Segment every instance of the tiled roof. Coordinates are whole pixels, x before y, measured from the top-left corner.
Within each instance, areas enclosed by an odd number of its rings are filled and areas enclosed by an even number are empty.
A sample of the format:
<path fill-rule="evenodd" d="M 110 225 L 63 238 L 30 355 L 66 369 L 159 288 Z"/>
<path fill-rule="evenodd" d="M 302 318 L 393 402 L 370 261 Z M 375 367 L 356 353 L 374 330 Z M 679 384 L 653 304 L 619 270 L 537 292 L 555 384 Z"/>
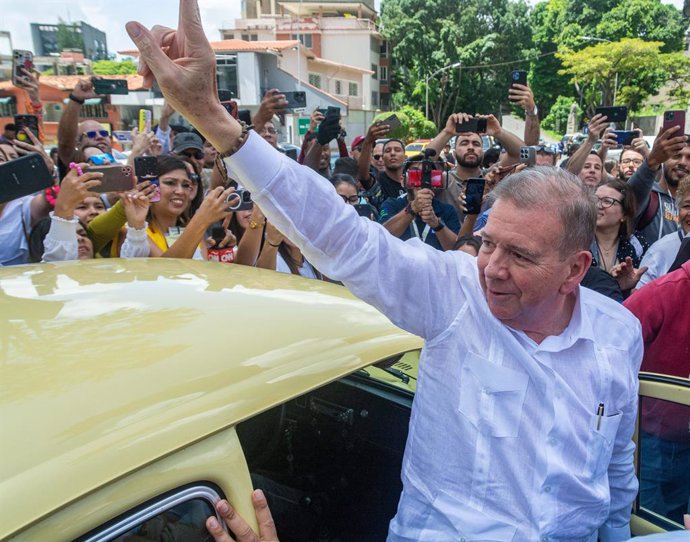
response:
<path fill-rule="evenodd" d="M 39 83 L 60 90 L 72 90 L 76 85 L 78 81 L 90 76 L 79 75 L 69 76 L 40 75 Z M 105 78 L 114 79 L 126 79 L 129 91 L 143 90 L 143 77 L 136 75 L 109 75 Z M 2 81 L 0 84 L 0 89 L 7 90 L 13 88 L 11 81 Z"/>

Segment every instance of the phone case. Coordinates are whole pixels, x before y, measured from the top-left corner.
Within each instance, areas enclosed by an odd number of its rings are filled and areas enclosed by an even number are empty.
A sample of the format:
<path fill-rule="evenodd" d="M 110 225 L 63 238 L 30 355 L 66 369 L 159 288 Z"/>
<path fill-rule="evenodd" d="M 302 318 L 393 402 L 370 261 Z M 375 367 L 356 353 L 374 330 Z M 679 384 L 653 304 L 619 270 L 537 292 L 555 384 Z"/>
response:
<path fill-rule="evenodd" d="M 391 115 L 387 118 L 383 120 L 383 124 L 386 124 L 390 126 L 390 131 L 394 131 L 396 129 L 400 127 L 401 123 L 398 117 L 394 114 L 392 115 Z"/>
<path fill-rule="evenodd" d="M 674 126 L 679 126 L 680 130 L 675 133 L 676 137 L 681 135 L 685 132 L 684 127 L 685 129 L 686 112 L 682 110 L 664 111 L 662 129 L 665 131 Z"/>
<path fill-rule="evenodd" d="M 627 106 L 612 106 L 610 107 L 600 107 L 595 109 L 595 114 L 601 114 L 606 116 L 608 121 L 613 123 L 624 122 L 627 120 Z"/>
<path fill-rule="evenodd" d="M 138 130 L 139 128 L 139 133 L 143 133 L 151 130 L 152 120 L 152 111 L 144 109 L 139 109 L 139 123 Z"/>
<path fill-rule="evenodd" d="M 37 153 L 32 153 L 4 163 L 0 164 L 0 203 L 5 203 L 26 196 L 33 194 L 53 185 L 54 184 L 52 175 L 42 157 Z"/>
<path fill-rule="evenodd" d="M 483 118 L 473 118 L 468 121 L 463 123 L 456 124 L 456 133 L 463 133 L 470 132 L 481 133 L 486 132 L 487 126 L 487 120 Z"/>
<path fill-rule="evenodd" d="M 89 172 L 99 172 L 104 174 L 100 185 L 91 189 L 92 192 L 102 193 L 127 191 L 133 189 L 135 184 L 134 169 L 128 165 L 114 164 L 116 165 L 97 166 L 93 166 L 88 169 Z"/>
<path fill-rule="evenodd" d="M 158 177 L 158 159 L 154 156 L 138 156 L 134 160 L 135 175 L 139 181 L 148 180 Z"/>
<path fill-rule="evenodd" d="M 12 73 L 12 81 L 15 86 L 17 86 L 17 77 L 24 76 L 24 74 L 19 70 L 20 66 L 29 71 L 32 71 L 34 67 L 33 60 L 33 54 L 31 51 L 21 50 L 13 50 Z"/>
<path fill-rule="evenodd" d="M 288 103 L 287 106 L 288 109 L 297 109 L 306 107 L 306 93 L 302 91 L 296 91 L 292 92 L 285 92 L 284 94 Z"/>
<path fill-rule="evenodd" d="M 470 178 L 468 181 L 465 193 L 465 205 L 467 209 L 467 214 L 478 214 L 481 210 L 481 206 L 485 185 L 485 180 L 481 178 Z"/>
<path fill-rule="evenodd" d="M 38 121 L 38 117 L 34 115 L 14 115 L 14 122 L 17 128 L 17 139 L 21 141 L 29 141 L 29 137 L 24 134 L 21 131 L 22 128 L 28 128 L 32 132 L 35 137 L 39 137 Z"/>
<path fill-rule="evenodd" d="M 527 72 L 522 70 L 514 70 L 511 74 L 511 88 L 513 84 L 518 84 L 522 85 L 527 86 Z"/>

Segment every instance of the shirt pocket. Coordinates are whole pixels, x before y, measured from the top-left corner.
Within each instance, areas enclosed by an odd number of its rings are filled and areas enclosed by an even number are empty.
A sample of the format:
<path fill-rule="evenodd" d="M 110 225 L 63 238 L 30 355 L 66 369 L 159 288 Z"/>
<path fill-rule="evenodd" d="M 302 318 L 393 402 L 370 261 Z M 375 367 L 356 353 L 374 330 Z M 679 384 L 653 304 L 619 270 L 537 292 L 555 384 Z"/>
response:
<path fill-rule="evenodd" d="M 461 369 L 459 412 L 482 434 L 497 437 L 517 437 L 528 383 L 528 376 L 523 373 L 497 365 L 469 351 Z"/>
<path fill-rule="evenodd" d="M 590 418 L 589 431 L 589 439 L 587 447 L 587 459 L 584 472 L 588 479 L 593 480 L 599 478 L 608 471 L 608 467 L 611 459 L 616 436 L 623 414 L 619 412 L 612 415 L 599 417 L 598 415 L 594 415 Z M 599 422 L 599 430 L 596 429 Z"/>

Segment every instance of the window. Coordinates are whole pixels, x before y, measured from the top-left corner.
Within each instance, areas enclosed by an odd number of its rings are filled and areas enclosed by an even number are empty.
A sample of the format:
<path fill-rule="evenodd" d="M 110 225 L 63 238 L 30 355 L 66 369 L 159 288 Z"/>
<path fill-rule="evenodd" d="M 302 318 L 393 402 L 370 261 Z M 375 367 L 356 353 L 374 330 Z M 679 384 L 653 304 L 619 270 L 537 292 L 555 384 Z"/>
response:
<path fill-rule="evenodd" d="M 299 40 L 301 44 L 308 48 L 312 48 L 313 44 L 312 38 L 312 34 L 292 34 L 291 37 L 292 40 Z"/>
<path fill-rule="evenodd" d="M 17 114 L 16 103 L 16 98 L 13 96 L 8 96 L 4 97 L 0 97 L 0 117 L 11 117 Z"/>
<path fill-rule="evenodd" d="M 357 97 L 358 95 L 358 84 L 356 83 L 352 82 L 348 83 L 348 95 L 352 97 Z"/>
<path fill-rule="evenodd" d="M 193 542 L 205 542 L 209 537 L 205 524 L 206 517 L 216 515 L 213 504 L 222 497 L 215 488 L 199 485 L 176 490 L 172 493 L 152 501 L 141 507 L 124 514 L 108 525 L 94 530 L 79 538 L 78 542 L 90 542 L 98 540 L 106 540 L 112 542 L 122 542 L 133 539 L 142 540 L 183 540 Z"/>
<path fill-rule="evenodd" d="M 379 106 L 379 92 L 377 91 L 372 91 L 371 98 L 371 104 L 374 108 Z"/>
<path fill-rule="evenodd" d="M 310 73 L 308 77 L 308 81 L 311 85 L 316 87 L 317 88 L 321 88 L 321 75 L 317 74 Z"/>
<path fill-rule="evenodd" d="M 378 75 L 378 69 L 376 65 L 375 64 L 371 64 L 371 71 L 375 73 L 372 74 L 372 79 L 377 79 Z"/>
<path fill-rule="evenodd" d="M 387 43 L 386 41 L 382 42 L 379 49 L 379 53 L 381 58 L 385 58 L 388 56 Z"/>
<path fill-rule="evenodd" d="M 216 56 L 216 64 L 217 88 L 231 91 L 234 96 L 238 96 L 237 62 L 237 58 L 236 54 L 220 54 Z"/>
<path fill-rule="evenodd" d="M 342 95 L 342 81 L 338 80 L 335 80 L 335 94 L 338 95 Z"/>
<path fill-rule="evenodd" d="M 379 69 L 379 77 L 381 82 L 386 82 L 388 79 L 387 67 L 385 66 L 380 66 Z"/>

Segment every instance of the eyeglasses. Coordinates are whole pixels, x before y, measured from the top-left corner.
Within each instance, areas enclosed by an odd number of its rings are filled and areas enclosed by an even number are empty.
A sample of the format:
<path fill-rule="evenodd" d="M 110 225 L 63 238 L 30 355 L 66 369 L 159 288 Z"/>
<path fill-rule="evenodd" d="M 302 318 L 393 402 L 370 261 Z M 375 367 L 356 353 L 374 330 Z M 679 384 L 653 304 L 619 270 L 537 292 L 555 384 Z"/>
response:
<path fill-rule="evenodd" d="M 373 156 L 374 160 L 381 160 L 383 156 L 384 155 L 378 154 L 374 154 Z"/>
<path fill-rule="evenodd" d="M 355 195 L 351 196 L 346 196 L 341 194 L 342 199 L 347 203 L 354 205 L 358 203 L 359 203 L 359 196 Z"/>
<path fill-rule="evenodd" d="M 199 160 L 203 159 L 205 155 L 204 151 L 189 149 L 177 153 L 178 155 L 187 157 L 188 158 L 193 158 Z"/>
<path fill-rule="evenodd" d="M 643 162 L 643 160 L 639 159 L 624 159 L 619 163 L 622 165 L 628 165 L 632 164 L 636 166 L 640 166 Z"/>
<path fill-rule="evenodd" d="M 609 208 L 614 205 L 618 204 L 622 206 L 622 201 L 609 197 L 597 197 L 597 207 L 604 208 Z"/>
<path fill-rule="evenodd" d="M 84 135 L 89 139 L 94 139 L 98 136 L 105 138 L 109 137 L 110 133 L 106 130 L 101 130 L 95 131 L 87 131 L 82 134 L 83 137 Z"/>
<path fill-rule="evenodd" d="M 262 134 L 266 133 L 271 134 L 275 134 L 277 133 L 275 129 L 276 128 L 267 127 L 269 128 L 265 128 L 261 129 L 259 133 Z"/>

